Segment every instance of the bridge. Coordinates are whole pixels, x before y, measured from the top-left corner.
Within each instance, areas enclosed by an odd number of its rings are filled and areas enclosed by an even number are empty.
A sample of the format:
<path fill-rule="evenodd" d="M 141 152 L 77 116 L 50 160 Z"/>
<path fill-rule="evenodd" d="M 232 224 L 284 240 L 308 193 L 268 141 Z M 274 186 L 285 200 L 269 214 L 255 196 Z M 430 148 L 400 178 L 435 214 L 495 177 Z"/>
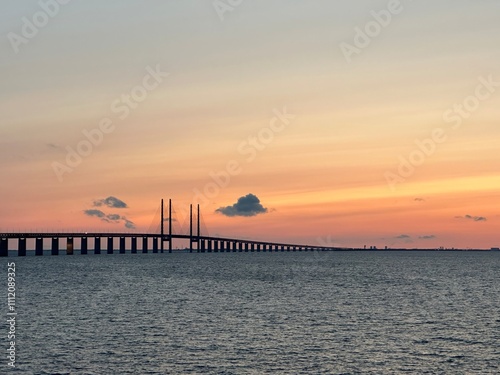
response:
<path fill-rule="evenodd" d="M 194 233 L 193 204 L 190 205 L 190 222 L 189 234 L 174 234 L 172 228 L 172 203 L 169 199 L 168 215 L 167 221 L 164 216 L 164 203 L 162 199 L 161 206 L 160 233 L 94 233 L 84 232 L 62 233 L 0 233 L 0 257 L 7 257 L 11 249 L 17 249 L 17 256 L 26 256 L 28 240 L 34 243 L 35 256 L 44 256 L 44 239 L 51 239 L 50 255 L 59 255 L 61 251 L 68 255 L 73 255 L 77 247 L 83 256 L 91 252 L 99 255 L 103 250 L 108 254 L 112 254 L 116 251 L 121 254 L 142 252 L 163 253 L 167 250 L 171 254 L 173 250 L 172 239 L 188 240 L 190 253 L 194 251 L 199 253 L 212 252 L 272 252 L 301 251 L 322 251 L 345 250 L 341 248 L 323 246 L 268 242 L 245 239 L 239 239 L 202 235 L 200 225 L 200 206 L 197 205 L 196 233 Z M 168 232 L 165 233 L 164 222 L 168 221 Z M 138 250 L 138 243 L 142 240 L 141 248 Z M 66 246 L 60 247 L 61 239 Z M 105 238 L 104 248 L 102 242 Z"/>

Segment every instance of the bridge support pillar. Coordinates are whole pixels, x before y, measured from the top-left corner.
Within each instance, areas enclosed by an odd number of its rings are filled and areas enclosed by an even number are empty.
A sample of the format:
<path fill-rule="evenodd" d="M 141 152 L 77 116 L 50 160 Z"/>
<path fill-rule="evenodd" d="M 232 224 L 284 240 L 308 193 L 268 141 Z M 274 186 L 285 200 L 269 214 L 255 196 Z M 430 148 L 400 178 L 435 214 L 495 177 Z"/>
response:
<path fill-rule="evenodd" d="M 43 256 L 43 238 L 36 238 L 35 243 L 35 255 L 38 256 Z"/>
<path fill-rule="evenodd" d="M 153 240 L 153 253 L 158 253 L 158 238 L 154 237 Z"/>
<path fill-rule="evenodd" d="M 219 252 L 219 241 L 217 240 L 214 241 L 214 246 L 213 248 L 214 252 Z"/>
<path fill-rule="evenodd" d="M 87 255 L 88 249 L 88 241 L 86 237 L 82 237 L 81 240 L 81 255 Z"/>
<path fill-rule="evenodd" d="M 201 249 L 199 250 L 203 253 L 205 252 L 206 244 L 206 240 L 202 239 L 203 240 L 200 240 Z"/>
<path fill-rule="evenodd" d="M 233 241 L 231 247 L 232 245 L 232 252 L 236 252 L 237 250 L 237 243 Z"/>
<path fill-rule="evenodd" d="M 120 237 L 120 246 L 119 253 L 121 254 L 125 254 L 126 250 L 126 244 L 125 237 Z"/>
<path fill-rule="evenodd" d="M 27 249 L 26 242 L 26 238 L 20 238 L 18 244 L 18 256 L 26 256 L 26 247 Z"/>
<path fill-rule="evenodd" d="M 59 238 L 52 238 L 52 244 L 51 251 L 51 255 L 59 255 Z"/>
<path fill-rule="evenodd" d="M 73 255 L 74 253 L 74 240 L 72 237 L 68 237 L 66 240 L 66 255 Z"/>
<path fill-rule="evenodd" d="M 107 254 L 113 254 L 114 248 L 114 238 L 112 237 L 108 237 L 107 244 Z"/>
<path fill-rule="evenodd" d="M 94 242 L 94 254 L 96 255 L 101 254 L 101 238 L 99 237 L 95 237 Z"/>
<path fill-rule="evenodd" d="M 143 240 L 142 253 L 148 253 L 148 237 L 143 237 Z"/>
<path fill-rule="evenodd" d="M 7 257 L 8 255 L 8 238 L 1 238 L 0 241 L 0 257 Z"/>
<path fill-rule="evenodd" d="M 132 237 L 131 240 L 131 252 L 132 254 L 136 254 L 137 252 L 137 239 L 136 237 Z"/>

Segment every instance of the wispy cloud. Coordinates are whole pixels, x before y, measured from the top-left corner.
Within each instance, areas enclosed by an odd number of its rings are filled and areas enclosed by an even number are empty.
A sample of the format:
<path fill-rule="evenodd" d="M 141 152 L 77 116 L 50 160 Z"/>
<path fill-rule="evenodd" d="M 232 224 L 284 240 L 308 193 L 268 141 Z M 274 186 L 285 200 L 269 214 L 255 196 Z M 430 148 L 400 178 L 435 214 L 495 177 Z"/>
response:
<path fill-rule="evenodd" d="M 47 143 L 46 145 L 49 149 L 56 150 L 62 150 L 62 148 L 56 144 L 52 143 Z"/>
<path fill-rule="evenodd" d="M 95 200 L 94 203 L 94 207 L 100 207 L 104 205 L 111 208 L 128 208 L 128 205 L 123 201 L 113 196 L 110 196 L 104 199 Z"/>
<path fill-rule="evenodd" d="M 127 229 L 137 229 L 134 223 L 126 217 L 116 213 L 106 213 L 99 209 L 88 209 L 83 211 L 85 215 L 98 218 L 104 222 L 118 224 L 123 223 Z M 116 209 L 128 208 L 128 205 L 123 201 L 115 197 L 111 196 L 110 197 L 103 199 L 96 200 L 92 203 L 94 207 L 100 207 L 105 206 Z"/>
<path fill-rule="evenodd" d="M 487 218 L 482 216 L 478 216 L 466 215 L 464 216 L 456 216 L 455 219 L 463 219 L 472 221 L 476 222 L 480 222 L 487 221 Z"/>
<path fill-rule="evenodd" d="M 412 243 L 413 241 L 411 236 L 406 234 L 402 234 L 397 236 L 394 238 L 400 241 L 403 241 L 405 243 Z"/>
<path fill-rule="evenodd" d="M 105 215 L 107 216 L 105 217 L 111 221 L 117 221 L 123 218 L 120 215 L 116 214 L 108 214 L 109 215 Z"/>
<path fill-rule="evenodd" d="M 264 207 L 260 202 L 259 198 L 253 194 L 249 194 L 239 198 L 237 202 L 233 205 L 219 208 L 214 212 L 220 213 L 226 216 L 231 217 L 240 216 L 249 217 L 268 212 L 268 209 Z"/>
<path fill-rule="evenodd" d="M 106 215 L 103 211 L 95 209 L 91 209 L 87 210 L 84 210 L 84 214 L 88 216 L 91 216 L 100 218 L 104 218 Z"/>
<path fill-rule="evenodd" d="M 121 218 L 125 221 L 125 227 L 129 229 L 136 229 L 136 228 L 135 224 L 131 221 L 127 219 L 124 217 Z"/>
<path fill-rule="evenodd" d="M 404 234 L 397 236 L 394 238 L 399 239 L 411 239 L 411 236 Z"/>
<path fill-rule="evenodd" d="M 428 240 L 435 239 L 438 237 L 434 235 L 422 235 L 424 236 L 420 236 L 417 238 L 424 240 Z"/>

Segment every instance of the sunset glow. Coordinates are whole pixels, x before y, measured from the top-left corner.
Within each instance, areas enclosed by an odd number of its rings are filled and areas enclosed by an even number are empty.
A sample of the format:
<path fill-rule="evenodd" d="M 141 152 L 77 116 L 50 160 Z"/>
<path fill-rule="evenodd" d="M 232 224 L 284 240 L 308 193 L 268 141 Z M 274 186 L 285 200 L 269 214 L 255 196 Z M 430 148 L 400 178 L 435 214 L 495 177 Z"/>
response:
<path fill-rule="evenodd" d="M 185 221 L 189 204 L 200 204 L 206 229 L 212 234 L 264 240 L 354 247 L 465 248 L 499 247 L 500 166 L 499 145 L 500 97 L 499 2 L 466 0 L 433 2 L 401 1 L 401 7 L 369 42 L 347 57 L 341 43 L 355 46 L 356 34 L 387 7 L 388 1 L 247 1 L 221 16 L 210 1 L 123 1 L 117 2 L 73 1 L 64 6 L 32 37 L 17 45 L 12 33 L 23 37 L 23 18 L 41 11 L 36 1 L 10 2 L 2 14 L 0 133 L 1 212 L 0 231 L 75 230 L 149 231 L 162 199 L 172 198 L 179 222 Z M 257 196 L 263 209 L 250 216 L 229 216 L 216 209 L 233 205 L 249 194 Z M 99 209 L 95 202 L 113 196 L 126 203 L 126 207 L 100 206 L 105 215 L 119 215 L 119 221 L 86 214 L 86 210 Z"/>

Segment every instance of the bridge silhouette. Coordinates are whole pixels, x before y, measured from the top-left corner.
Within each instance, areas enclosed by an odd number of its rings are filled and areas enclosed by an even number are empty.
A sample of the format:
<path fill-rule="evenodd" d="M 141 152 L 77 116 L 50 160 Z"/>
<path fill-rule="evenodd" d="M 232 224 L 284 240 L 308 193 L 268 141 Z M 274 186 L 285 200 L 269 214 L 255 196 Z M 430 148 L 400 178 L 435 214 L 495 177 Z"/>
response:
<path fill-rule="evenodd" d="M 155 253 L 173 252 L 173 239 L 188 240 L 190 252 L 204 253 L 209 252 L 274 252 L 301 251 L 330 251 L 347 249 L 336 247 L 271 242 L 210 236 L 201 234 L 200 219 L 200 205 L 197 205 L 196 233 L 194 233 L 193 204 L 190 205 L 190 217 L 189 234 L 174 234 L 172 228 L 172 202 L 169 198 L 167 221 L 164 217 L 164 202 L 162 198 L 161 203 L 160 233 L 97 233 L 84 232 L 62 233 L 51 232 L 43 233 L 0 233 L 0 257 L 5 257 L 9 255 L 9 250 L 16 248 L 18 256 L 27 256 L 27 239 L 35 240 L 34 252 L 36 256 L 44 256 L 44 239 L 51 239 L 50 255 L 59 255 L 61 250 L 65 251 L 67 255 L 74 255 L 78 239 L 80 254 L 85 255 L 91 251 L 95 254 L 101 254 L 102 250 L 111 255 L 118 249 L 119 254 L 132 253 L 147 253 L 151 251 Z M 65 240 L 65 248 L 60 246 L 60 240 Z M 142 238 L 142 247 L 138 250 L 138 242 Z M 168 220 L 168 232 L 165 234 L 165 224 Z M 17 242 L 17 246 L 10 246 L 12 242 Z M 102 239 L 106 240 L 104 249 Z"/>

